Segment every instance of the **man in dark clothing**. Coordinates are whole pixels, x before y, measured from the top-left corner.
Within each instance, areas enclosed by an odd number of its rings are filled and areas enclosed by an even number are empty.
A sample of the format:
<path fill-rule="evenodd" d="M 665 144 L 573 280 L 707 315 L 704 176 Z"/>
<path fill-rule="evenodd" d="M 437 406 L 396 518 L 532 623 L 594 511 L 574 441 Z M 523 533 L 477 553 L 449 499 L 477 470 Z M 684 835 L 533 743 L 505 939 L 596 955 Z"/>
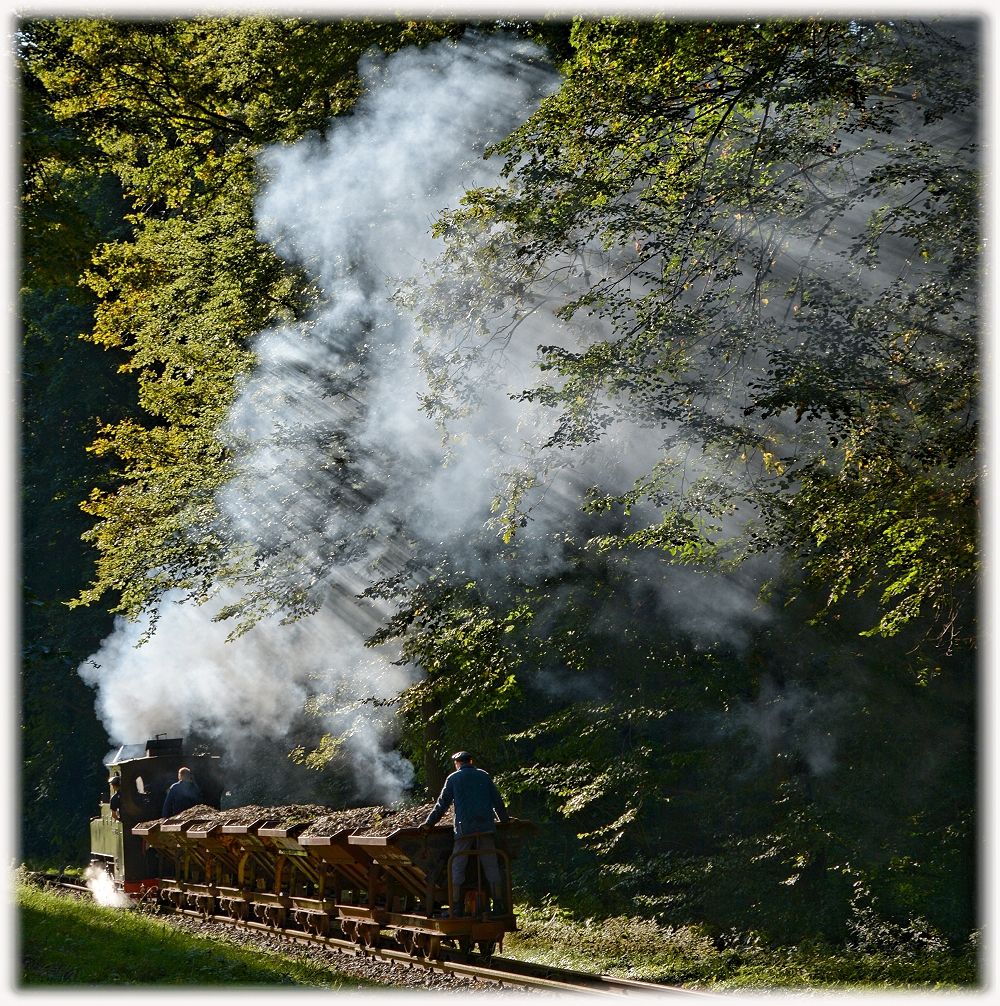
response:
<path fill-rule="evenodd" d="M 188 767 L 181 767 L 178 771 L 178 781 L 169 788 L 162 810 L 162 817 L 171 817 L 202 802 L 202 795 L 200 789 L 193 781 L 191 771 Z"/>
<path fill-rule="evenodd" d="M 474 767 L 471 754 L 460 750 L 452 756 L 456 769 L 446 780 L 436 804 L 421 827 L 425 831 L 437 823 L 450 805 L 454 802 L 455 857 L 452 861 L 452 882 L 456 897 L 465 879 L 468 856 L 459 854 L 476 847 L 480 850 L 491 850 L 495 848 L 493 836 L 496 830 L 494 810 L 501 821 L 507 821 L 509 816 L 501 796 L 489 775 L 484 771 Z M 494 913 L 505 912 L 501 878 L 495 852 L 479 856 L 483 871 L 491 886 Z M 461 902 L 457 901 L 451 905 L 451 917 L 456 917 L 461 911 Z"/>
<path fill-rule="evenodd" d="M 109 781 L 111 794 L 109 804 L 111 815 L 114 820 L 120 820 L 120 775 L 115 775 Z"/>

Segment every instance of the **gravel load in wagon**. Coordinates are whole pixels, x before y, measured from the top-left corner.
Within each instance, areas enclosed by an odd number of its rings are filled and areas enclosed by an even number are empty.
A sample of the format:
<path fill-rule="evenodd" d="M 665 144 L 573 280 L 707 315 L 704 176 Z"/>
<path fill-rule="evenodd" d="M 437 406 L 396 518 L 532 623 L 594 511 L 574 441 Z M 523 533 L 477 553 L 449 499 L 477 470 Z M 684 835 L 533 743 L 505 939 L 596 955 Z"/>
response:
<path fill-rule="evenodd" d="M 414 807 L 393 809 L 383 806 L 362 807 L 337 810 L 321 805 L 290 805 L 271 807 L 252 805 L 220 810 L 204 805 L 198 805 L 167 818 L 159 818 L 143 823 L 144 828 L 154 824 L 181 823 L 196 820 L 214 824 L 247 825 L 263 820 L 271 827 L 287 828 L 310 821 L 301 838 L 308 835 L 327 836 L 347 831 L 384 837 L 397 830 L 420 827 L 435 804 L 427 803 Z M 439 824 L 449 827 L 453 826 L 453 813 L 450 807 Z"/>
<path fill-rule="evenodd" d="M 381 806 L 357 808 L 330 812 L 312 822 L 301 834 L 300 838 L 311 836 L 330 836 L 346 830 L 359 834 L 378 836 L 387 836 L 398 830 L 420 827 L 435 804 L 428 803 L 414 807 L 393 809 Z M 453 813 L 450 807 L 439 824 L 453 827 Z"/>
<path fill-rule="evenodd" d="M 154 819 L 143 823 L 143 828 L 154 824 L 179 823 L 196 820 L 217 824 L 249 825 L 257 821 L 264 821 L 279 827 L 289 827 L 333 813 L 330 807 L 318 805 L 289 805 L 274 807 L 266 807 L 251 805 L 220 810 L 206 805 L 197 805 L 170 817 Z"/>

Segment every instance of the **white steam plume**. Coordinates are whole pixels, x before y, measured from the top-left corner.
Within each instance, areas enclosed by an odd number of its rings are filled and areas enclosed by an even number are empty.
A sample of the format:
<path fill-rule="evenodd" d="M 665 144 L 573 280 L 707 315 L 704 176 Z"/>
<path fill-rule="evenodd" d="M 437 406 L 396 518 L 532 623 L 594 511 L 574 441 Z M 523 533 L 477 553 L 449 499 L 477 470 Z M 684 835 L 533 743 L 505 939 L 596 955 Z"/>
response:
<path fill-rule="evenodd" d="M 86 868 L 83 875 L 95 903 L 103 907 L 121 908 L 123 909 L 132 907 L 133 903 L 129 896 L 116 888 L 113 877 L 102 867 L 92 864 Z"/>
<path fill-rule="evenodd" d="M 402 526 L 443 543 L 457 541 L 488 518 L 492 481 L 489 451 L 473 439 L 452 465 L 442 468 L 439 434 L 418 411 L 420 385 L 408 349 L 415 333 L 387 300 L 392 277 L 414 273 L 432 250 L 428 227 L 444 205 L 455 205 L 466 187 L 496 178 L 497 167 L 480 157 L 484 144 L 500 139 L 526 117 L 555 76 L 538 62 L 539 50 L 515 39 L 497 37 L 407 50 L 368 60 L 361 72 L 368 90 L 351 116 L 334 122 L 328 138 L 270 149 L 262 159 L 269 182 L 259 204 L 260 231 L 287 259 L 300 261 L 318 278 L 325 302 L 309 323 L 262 334 L 258 342 L 259 366 L 232 410 L 227 435 L 242 459 L 241 474 L 218 497 L 221 512 L 238 533 L 275 561 L 276 576 L 306 581 L 317 614 L 286 626 L 265 619 L 233 642 L 224 641 L 233 624 L 211 620 L 236 594 L 226 591 L 202 607 L 165 600 L 155 635 L 141 647 L 134 646 L 147 625 L 123 621 L 79 670 L 98 690 L 97 711 L 115 743 L 138 743 L 157 733 L 208 735 L 232 751 L 248 736 L 278 739 L 289 736 L 308 698 L 319 693 L 345 699 L 319 709 L 332 733 L 344 734 L 359 796 L 392 802 L 406 792 L 413 770 L 391 747 L 378 709 L 351 700 L 391 697 L 411 682 L 410 673 L 362 647 L 375 625 L 369 609 L 343 602 L 359 589 L 350 571 L 350 542 L 365 540 L 364 560 L 385 552 L 390 562 L 401 555 L 392 534 Z M 337 435 L 347 429 L 354 454 L 352 476 L 379 482 L 378 498 L 357 498 L 337 468 Z M 358 540 L 358 514 L 373 533 Z M 364 409 L 352 394 L 363 381 Z"/>

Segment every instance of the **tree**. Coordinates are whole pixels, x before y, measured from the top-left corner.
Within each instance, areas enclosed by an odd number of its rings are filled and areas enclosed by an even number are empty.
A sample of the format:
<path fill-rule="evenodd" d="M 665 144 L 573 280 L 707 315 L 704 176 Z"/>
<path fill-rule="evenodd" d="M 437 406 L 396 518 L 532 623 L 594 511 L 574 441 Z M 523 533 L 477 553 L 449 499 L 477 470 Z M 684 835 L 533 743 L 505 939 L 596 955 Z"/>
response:
<path fill-rule="evenodd" d="M 447 246 L 426 280 L 399 295 L 418 312 L 426 336 L 420 348 L 431 389 L 423 407 L 447 428 L 475 409 L 496 357 L 534 313 L 552 310 L 583 347 L 539 346 L 539 368 L 549 376 L 521 394 L 556 410 L 557 428 L 521 466 L 510 468 L 501 524 L 508 537 L 526 522 L 534 492 L 547 475 L 620 424 L 663 430 L 661 457 L 626 493 L 592 488 L 587 506 L 592 512 L 656 510 L 660 521 L 637 520 L 626 534 L 603 536 L 601 547 L 658 547 L 677 561 L 726 568 L 760 552 L 783 551 L 788 578 L 826 591 L 819 615 L 850 592 L 879 591 L 875 631 L 889 636 L 920 616 L 944 645 L 973 639 L 978 517 L 976 474 L 979 233 L 975 136 L 975 47 L 924 23 L 789 21 L 700 24 L 612 19 L 575 23 L 565 86 L 494 153 L 505 156 L 504 185 L 468 192 L 460 209 L 442 215 L 436 230 Z"/>
<path fill-rule="evenodd" d="M 156 22 L 58 19 L 26 22 L 23 56 L 57 121 L 70 124 L 96 152 L 103 169 L 117 176 L 131 205 L 132 239 L 105 242 L 82 277 L 99 299 L 91 340 L 128 353 L 127 370 L 136 376 L 144 422 L 132 418 L 104 427 L 92 450 L 119 457 L 124 484 L 112 492 L 96 487 L 83 508 L 100 519 L 87 536 L 99 550 L 97 579 L 74 603 L 91 604 L 111 590 L 118 596 L 112 610 L 133 617 L 154 607 L 164 592 L 176 586 L 201 599 L 246 556 L 231 550 L 216 528 L 213 494 L 232 474 L 227 454 L 215 434 L 236 394 L 236 381 L 254 365 L 248 340 L 277 319 L 294 317 L 313 297 L 308 278 L 285 266 L 255 235 L 253 200 L 259 180 L 255 156 L 262 143 L 294 140 L 310 130 L 324 131 L 331 116 L 347 111 L 358 94 L 357 59 L 374 44 L 387 51 L 461 33 L 462 26 L 446 23 L 207 18 Z"/>

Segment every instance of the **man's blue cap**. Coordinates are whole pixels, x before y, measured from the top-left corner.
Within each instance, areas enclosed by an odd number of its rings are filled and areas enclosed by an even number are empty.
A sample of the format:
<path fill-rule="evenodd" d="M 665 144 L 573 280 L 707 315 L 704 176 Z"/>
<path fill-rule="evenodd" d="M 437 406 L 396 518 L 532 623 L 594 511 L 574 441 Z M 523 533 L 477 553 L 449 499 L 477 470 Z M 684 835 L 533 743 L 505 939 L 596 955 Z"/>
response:
<path fill-rule="evenodd" d="M 469 752 L 462 750 L 455 753 L 451 756 L 453 761 L 460 762 L 473 762 L 473 757 Z"/>

